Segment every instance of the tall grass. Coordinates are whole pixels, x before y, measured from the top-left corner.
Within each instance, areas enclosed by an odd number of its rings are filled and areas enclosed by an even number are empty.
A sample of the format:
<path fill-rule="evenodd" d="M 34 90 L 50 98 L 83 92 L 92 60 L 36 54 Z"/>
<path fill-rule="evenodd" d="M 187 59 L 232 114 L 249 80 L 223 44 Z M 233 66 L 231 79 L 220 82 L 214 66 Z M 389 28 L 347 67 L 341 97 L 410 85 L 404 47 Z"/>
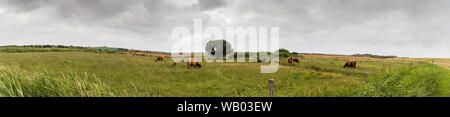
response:
<path fill-rule="evenodd" d="M 360 84 L 353 81 L 353 83 L 331 78 L 332 76 L 323 75 L 315 72 L 308 73 L 298 72 L 294 73 L 285 79 L 279 79 L 278 96 L 322 96 L 329 97 L 342 96 L 351 97 L 356 96 L 361 97 L 422 97 L 436 95 L 440 93 L 439 85 L 440 78 L 445 71 L 441 68 L 435 65 L 425 63 L 412 66 L 402 66 L 390 69 L 384 74 L 377 76 L 366 84 L 361 84 L 359 88 L 355 84 Z M 3 97 L 89 97 L 116 96 L 110 90 L 109 86 L 104 83 L 94 76 L 90 76 L 86 74 L 82 75 L 78 75 L 74 73 L 63 73 L 57 74 L 46 71 L 40 72 L 29 72 L 13 67 L 0 67 L 0 96 Z M 348 84 L 352 84 L 355 86 L 347 85 L 340 87 L 335 87 L 343 83 Z M 244 93 L 245 90 L 237 88 L 236 92 Z M 310 85 L 309 91 L 306 86 Z M 321 86 L 316 84 L 321 82 Z M 250 93 L 247 90 L 245 94 Z M 252 94 L 255 96 L 261 94 Z M 260 89 L 264 90 L 265 88 Z"/>
<path fill-rule="evenodd" d="M 355 92 L 355 96 L 374 97 L 423 97 L 428 96 L 439 95 L 440 91 L 440 82 L 441 74 L 447 71 L 435 65 L 426 63 L 422 63 L 411 66 L 403 65 L 405 66 L 396 67 L 389 70 L 388 71 L 362 87 Z"/>
<path fill-rule="evenodd" d="M 27 72 L 23 70 L 17 68 L 11 67 L 2 67 L 0 70 L 0 96 L 3 97 L 73 97 L 110 96 L 114 96 L 114 94 L 109 92 L 109 87 L 107 86 L 94 76 L 89 76 L 87 75 L 81 76 L 74 74 L 56 74 L 45 71 L 40 73 L 36 72 Z M 96 79 L 93 81 L 88 81 L 89 77 L 91 79 Z"/>
<path fill-rule="evenodd" d="M 360 59 L 357 68 L 353 69 L 342 68 L 347 58 L 324 58 L 310 57 L 302 58 L 300 64 L 292 65 L 282 60 L 278 72 L 271 74 L 259 74 L 261 63 L 202 63 L 203 67 L 199 69 L 187 69 L 183 63 L 173 67 L 170 59 L 160 62 L 154 62 L 155 58 L 147 56 L 135 56 L 119 54 L 95 53 L 77 51 L 69 52 L 30 52 L 26 49 L 27 53 L 4 53 L 0 52 L 0 96 L 17 97 L 77 97 L 100 96 L 135 96 L 158 97 L 267 97 L 267 79 L 275 79 L 275 96 L 286 97 L 350 97 L 354 96 L 383 97 L 433 96 L 439 92 L 439 78 L 449 76 L 446 71 L 432 64 L 419 64 L 388 59 Z M 366 72 L 370 72 L 368 80 L 364 78 Z M 450 84 L 441 82 L 441 85 Z"/>

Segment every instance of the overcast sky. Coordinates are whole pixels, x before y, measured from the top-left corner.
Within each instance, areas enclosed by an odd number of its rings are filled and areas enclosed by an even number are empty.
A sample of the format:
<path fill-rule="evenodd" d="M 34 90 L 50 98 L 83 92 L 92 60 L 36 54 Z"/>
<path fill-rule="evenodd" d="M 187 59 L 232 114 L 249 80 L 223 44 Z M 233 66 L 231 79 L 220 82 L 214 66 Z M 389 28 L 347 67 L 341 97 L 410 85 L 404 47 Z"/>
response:
<path fill-rule="evenodd" d="M 0 45 L 55 44 L 89 46 L 109 46 L 169 52 L 175 40 L 170 40 L 171 30 L 178 26 L 192 27 L 194 18 L 202 18 L 205 26 L 278 26 L 280 30 L 280 47 L 299 52 L 312 53 L 347 54 L 368 53 L 382 55 L 395 55 L 405 57 L 450 57 L 450 0 L 0 0 Z"/>

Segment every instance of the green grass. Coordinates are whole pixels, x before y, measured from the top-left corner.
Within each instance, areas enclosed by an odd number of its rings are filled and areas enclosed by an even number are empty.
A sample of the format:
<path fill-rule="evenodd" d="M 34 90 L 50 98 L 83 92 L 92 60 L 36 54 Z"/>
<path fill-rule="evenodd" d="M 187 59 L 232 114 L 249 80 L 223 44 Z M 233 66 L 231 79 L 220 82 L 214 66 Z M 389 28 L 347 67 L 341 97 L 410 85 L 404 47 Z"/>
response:
<path fill-rule="evenodd" d="M 80 97 L 103 96 L 113 96 L 115 95 L 109 92 L 109 87 L 107 86 L 94 76 L 79 76 L 75 74 L 57 74 L 44 71 L 45 72 L 39 73 L 33 72 L 29 72 L 15 68 L 7 67 L 3 67 L 0 71 L 0 96 L 5 97 Z M 87 79 L 95 79 L 98 81 L 92 81 L 88 82 Z"/>
<path fill-rule="evenodd" d="M 49 97 L 112 96 L 133 96 L 174 97 L 268 97 L 267 85 L 268 79 L 275 79 L 275 96 L 286 97 L 314 97 L 319 96 L 323 97 L 348 96 L 428 96 L 441 95 L 444 90 L 441 82 L 433 80 L 437 77 L 444 77 L 444 70 L 436 66 L 422 63 L 416 63 L 412 64 L 404 62 L 389 62 L 374 60 L 361 60 L 358 64 L 358 68 L 354 69 L 342 67 L 346 60 L 327 58 L 307 58 L 301 59 L 301 64 L 291 65 L 282 60 L 278 72 L 270 74 L 259 74 L 261 63 L 202 63 L 203 67 L 199 69 L 187 69 L 184 63 L 180 63 L 173 68 L 169 59 L 162 62 L 154 62 L 155 58 L 147 56 L 135 56 L 123 54 L 96 53 L 77 51 L 65 51 L 63 52 L 38 52 L 16 53 L 0 53 L 0 88 L 1 96 Z M 368 78 L 364 78 L 366 72 L 370 73 Z"/>
<path fill-rule="evenodd" d="M 118 96 L 178 96 L 176 97 L 190 96 L 267 96 L 267 81 L 272 78 L 276 79 L 277 85 L 277 96 L 315 96 L 315 92 L 310 90 L 322 90 L 321 86 L 326 86 L 326 84 L 334 84 L 327 86 L 331 90 L 336 90 L 340 88 L 356 86 L 363 82 L 360 78 L 332 73 L 325 73 L 310 75 L 316 71 L 298 67 L 281 67 L 277 73 L 271 74 L 263 74 L 259 73 L 261 63 L 203 63 L 202 69 L 187 69 L 184 64 L 180 64 L 173 68 L 170 61 L 154 62 L 155 57 L 149 57 L 101 53 L 97 54 L 93 53 L 72 52 L 56 53 L 51 52 L 49 53 L 18 53 L 0 54 L 0 65 L 5 66 L 15 66 L 25 71 L 30 71 L 39 72 L 48 71 L 65 74 L 72 73 L 82 75 L 86 73 L 90 75 L 95 75 L 103 82 L 112 88 L 112 92 Z M 302 80 L 303 79 L 296 80 L 290 79 L 291 74 L 296 72 L 302 72 L 299 77 L 314 77 L 314 78 Z M 290 91 L 307 91 L 306 94 L 293 92 L 286 93 Z M 297 88 L 287 87 L 288 82 Z M 332 78 L 324 78 L 328 76 L 332 76 Z"/>
<path fill-rule="evenodd" d="M 446 71 L 440 74 L 441 81 L 440 86 L 441 86 L 440 90 L 442 92 L 438 95 L 434 95 L 436 96 L 445 97 L 450 97 L 450 71 L 448 70 L 446 70 Z"/>
<path fill-rule="evenodd" d="M 441 94 L 440 85 L 441 76 L 447 72 L 446 70 L 435 65 L 427 63 L 421 63 L 421 64 L 406 66 L 402 66 L 390 69 L 385 73 L 381 74 L 380 77 L 376 77 L 374 80 L 363 86 L 363 88 L 359 89 L 356 96 L 375 97 L 416 97 L 435 96 Z"/>

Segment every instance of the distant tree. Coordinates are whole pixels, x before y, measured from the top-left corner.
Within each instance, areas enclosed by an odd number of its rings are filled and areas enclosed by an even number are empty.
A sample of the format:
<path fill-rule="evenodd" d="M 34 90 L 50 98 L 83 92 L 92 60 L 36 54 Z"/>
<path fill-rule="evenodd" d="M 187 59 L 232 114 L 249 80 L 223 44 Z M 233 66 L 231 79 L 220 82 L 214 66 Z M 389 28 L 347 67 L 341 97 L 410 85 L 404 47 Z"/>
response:
<path fill-rule="evenodd" d="M 206 45 L 205 50 L 208 54 L 218 57 L 221 57 L 217 54 L 222 54 L 222 57 L 225 57 L 229 54 L 233 53 L 233 50 L 230 43 L 228 41 L 224 40 L 213 40 L 209 41 Z"/>
<path fill-rule="evenodd" d="M 300 58 L 304 58 L 304 56 L 297 52 L 293 52 L 292 51 L 291 56 Z"/>
<path fill-rule="evenodd" d="M 292 55 L 289 51 L 289 50 L 283 48 L 276 51 L 279 52 L 279 57 L 281 57 L 286 58 L 291 56 Z"/>

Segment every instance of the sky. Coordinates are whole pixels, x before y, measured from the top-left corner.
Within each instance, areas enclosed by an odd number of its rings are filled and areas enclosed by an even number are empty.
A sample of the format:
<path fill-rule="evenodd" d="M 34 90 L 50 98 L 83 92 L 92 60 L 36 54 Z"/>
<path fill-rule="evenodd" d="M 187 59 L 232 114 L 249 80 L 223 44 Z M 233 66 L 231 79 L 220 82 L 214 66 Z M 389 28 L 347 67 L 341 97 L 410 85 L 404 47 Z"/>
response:
<path fill-rule="evenodd" d="M 450 58 L 450 0 L 445 0 L 0 0 L 0 45 L 21 45 L 40 44 L 90 46 L 105 46 L 157 51 L 163 51 L 170 52 L 172 47 L 178 40 L 169 39 L 174 28 L 179 26 L 192 27 L 194 19 L 202 19 L 204 26 L 226 27 L 231 26 L 251 27 L 274 26 L 279 27 L 280 39 L 280 47 L 293 51 L 303 53 L 352 54 L 361 54 L 394 55 L 402 57 L 431 57 Z"/>

